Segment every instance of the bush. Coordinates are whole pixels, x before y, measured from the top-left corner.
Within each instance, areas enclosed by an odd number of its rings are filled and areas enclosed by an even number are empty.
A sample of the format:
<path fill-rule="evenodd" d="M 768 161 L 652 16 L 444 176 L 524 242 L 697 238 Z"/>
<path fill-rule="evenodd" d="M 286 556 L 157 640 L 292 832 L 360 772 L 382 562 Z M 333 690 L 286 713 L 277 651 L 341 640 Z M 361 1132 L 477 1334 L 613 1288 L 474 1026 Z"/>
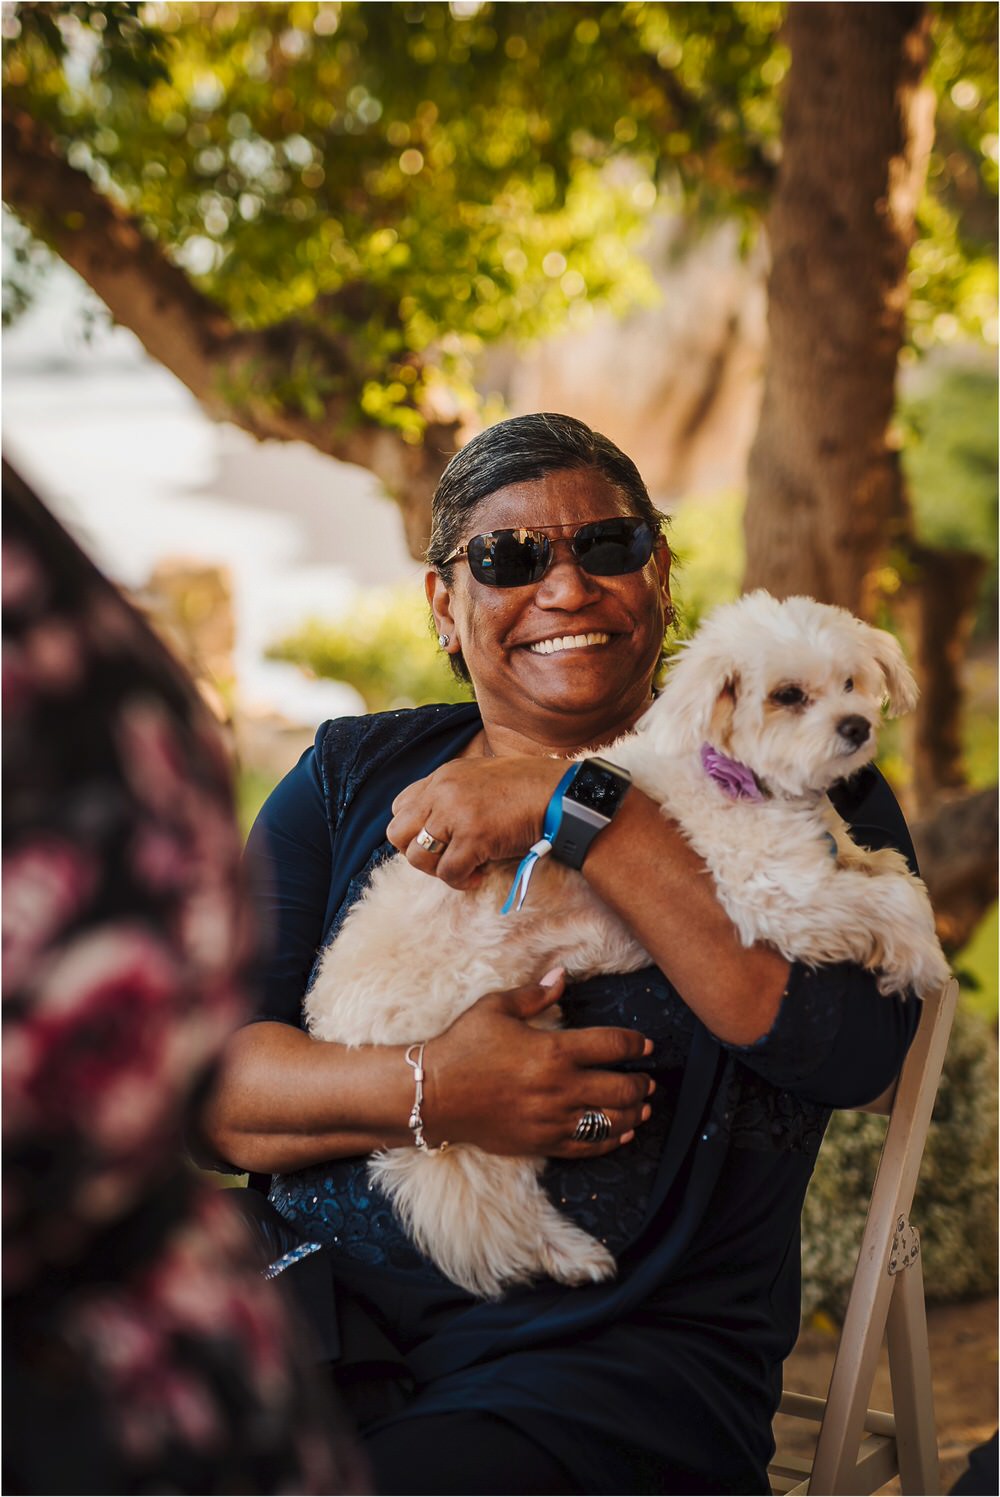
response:
<path fill-rule="evenodd" d="M 745 545 L 742 526 L 745 497 L 742 493 L 728 491 L 687 500 L 673 512 L 667 534 L 673 556 L 671 591 L 677 618 L 677 635 L 683 639 L 694 633 L 703 617 L 719 604 L 733 600 L 740 595 L 745 559 Z"/>
<path fill-rule="evenodd" d="M 347 682 L 361 693 L 370 712 L 434 703 L 470 700 L 472 690 L 454 678 L 434 638 L 427 604 L 411 583 L 402 587 L 371 589 L 359 595 L 348 617 L 332 620 L 310 619 L 294 634 L 270 647 L 268 657 L 294 662 L 317 676 Z"/>
<path fill-rule="evenodd" d="M 898 415 L 904 436 L 902 458 L 919 538 L 932 546 L 968 549 L 980 553 L 989 563 L 982 593 L 977 623 L 979 635 L 993 637 L 996 627 L 997 512 L 998 508 L 997 376 L 993 370 L 957 367 L 926 371 L 922 391 L 901 399 Z"/>
<path fill-rule="evenodd" d="M 994 1292 L 997 1284 L 997 1055 L 994 1034 L 980 1017 L 959 1004 L 910 1219 L 919 1231 L 927 1298 L 941 1303 Z M 807 1316 L 819 1311 L 842 1317 L 855 1267 L 875 1171 L 886 1128 L 885 1119 L 851 1111 L 833 1116 L 806 1201 L 802 1219 L 803 1313 Z"/>

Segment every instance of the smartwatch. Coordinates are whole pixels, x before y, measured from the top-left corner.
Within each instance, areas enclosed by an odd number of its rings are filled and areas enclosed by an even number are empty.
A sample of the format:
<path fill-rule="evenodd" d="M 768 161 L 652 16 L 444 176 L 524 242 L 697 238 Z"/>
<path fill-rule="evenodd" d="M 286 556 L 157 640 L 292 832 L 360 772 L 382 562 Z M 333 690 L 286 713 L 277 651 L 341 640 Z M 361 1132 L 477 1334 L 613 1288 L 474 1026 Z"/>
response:
<path fill-rule="evenodd" d="M 551 842 L 552 856 L 558 861 L 575 869 L 580 869 L 593 840 L 615 815 L 631 783 L 631 777 L 628 772 L 599 758 L 588 758 L 582 761 L 576 774 L 563 793 L 561 822 Z"/>

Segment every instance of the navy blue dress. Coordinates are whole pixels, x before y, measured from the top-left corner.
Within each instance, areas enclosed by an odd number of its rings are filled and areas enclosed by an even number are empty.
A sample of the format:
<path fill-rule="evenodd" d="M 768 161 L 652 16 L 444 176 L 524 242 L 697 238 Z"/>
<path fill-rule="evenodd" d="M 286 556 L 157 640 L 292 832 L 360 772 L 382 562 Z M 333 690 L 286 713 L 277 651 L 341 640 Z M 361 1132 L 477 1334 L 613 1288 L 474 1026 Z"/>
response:
<path fill-rule="evenodd" d="M 880 1094 L 896 1076 L 920 1015 L 916 1001 L 880 996 L 870 975 L 847 964 L 811 971 L 796 964 L 772 1030 L 752 1047 L 729 1046 L 711 1035 L 656 966 L 627 976 L 599 977 L 569 988 L 563 1008 L 569 1026 L 621 1025 L 638 1029 L 655 1041 L 654 1054 L 638 1064 L 657 1078 L 652 1117 L 629 1145 L 597 1160 L 552 1160 L 543 1180 L 554 1202 L 616 1253 L 620 1272 L 613 1283 L 573 1289 L 546 1281 L 510 1292 L 500 1303 L 477 1302 L 444 1278 L 403 1236 L 384 1198 L 367 1184 L 364 1158 L 336 1160 L 272 1179 L 271 1200 L 291 1227 L 328 1247 L 340 1306 L 357 1305 L 378 1327 L 407 1378 L 408 1401 L 379 1423 L 474 1409 L 500 1416 L 544 1447 L 573 1475 L 581 1492 L 767 1492 L 772 1418 L 780 1396 L 782 1362 L 795 1342 L 800 1317 L 799 1220 L 802 1203 L 831 1108 L 861 1104 Z M 394 853 L 384 834 L 397 792 L 455 756 L 482 726 L 474 703 L 331 721 L 266 803 L 250 837 L 260 908 L 272 926 L 275 955 L 266 970 L 258 1019 L 297 1024 L 317 952 L 331 939 L 378 864 Z M 861 844 L 913 852 L 899 809 L 879 773 L 868 768 L 833 795 Z"/>

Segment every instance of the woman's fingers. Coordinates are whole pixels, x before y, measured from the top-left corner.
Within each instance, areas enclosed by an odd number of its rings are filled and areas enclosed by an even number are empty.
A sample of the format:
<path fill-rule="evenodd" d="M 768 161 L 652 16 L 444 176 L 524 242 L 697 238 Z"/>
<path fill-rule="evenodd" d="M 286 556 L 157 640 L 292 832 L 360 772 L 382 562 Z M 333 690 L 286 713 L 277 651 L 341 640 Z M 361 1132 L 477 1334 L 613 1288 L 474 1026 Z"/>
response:
<path fill-rule="evenodd" d="M 539 837 L 545 808 L 564 767 L 561 761 L 529 756 L 452 761 L 400 792 L 392 803 L 393 816 L 387 831 L 388 840 L 417 868 L 438 877 L 456 888 L 468 888 L 479 868 L 491 862 L 520 858 Z M 447 846 L 436 853 L 421 847 L 416 840 L 422 829 Z"/>
<path fill-rule="evenodd" d="M 561 1031 L 561 1040 L 569 1058 L 579 1067 L 617 1067 L 626 1062 L 640 1059 L 652 1054 L 653 1043 L 638 1031 L 614 1027 L 599 1027 Z"/>
<path fill-rule="evenodd" d="M 639 1127 L 651 1117 L 651 1104 L 645 1103 L 640 1107 L 622 1110 L 595 1108 L 582 1109 L 580 1116 L 572 1126 L 564 1145 L 553 1151 L 560 1157 L 594 1157 L 609 1153 L 631 1141 Z M 608 1119 L 609 1129 L 606 1137 L 596 1142 L 576 1136 L 580 1119 L 592 1114 Z"/>
<path fill-rule="evenodd" d="M 617 1108 L 609 1104 L 602 1106 L 592 1101 L 579 1109 L 567 1120 L 565 1137 L 548 1150 L 548 1154 L 568 1158 L 594 1157 L 609 1153 L 631 1141 L 637 1131 L 651 1117 L 652 1109 L 649 1101 L 641 1100 L 633 1106 Z M 578 1132 L 585 1122 L 589 1133 L 598 1132 L 598 1140 L 578 1137 Z"/>
<path fill-rule="evenodd" d="M 646 1110 L 653 1085 L 648 1075 L 615 1069 L 625 1062 L 639 1060 L 653 1048 L 643 1035 L 624 1029 L 564 1030 L 544 1025 L 544 1015 L 563 995 L 566 975 L 556 967 L 537 982 L 486 994 L 428 1046 L 425 1118 L 446 1137 L 477 1144 L 491 1154 L 578 1157 L 606 1153 L 627 1141 L 648 1116 Z M 574 1137 L 585 1112 L 605 1113 L 610 1123 L 606 1139 L 601 1126 L 595 1128 L 600 1142 Z"/>
<path fill-rule="evenodd" d="M 565 991 L 565 970 L 561 967 L 555 967 L 539 979 L 538 983 L 508 990 L 499 995 L 508 1013 L 526 1020 L 537 1016 L 559 1001 Z"/>

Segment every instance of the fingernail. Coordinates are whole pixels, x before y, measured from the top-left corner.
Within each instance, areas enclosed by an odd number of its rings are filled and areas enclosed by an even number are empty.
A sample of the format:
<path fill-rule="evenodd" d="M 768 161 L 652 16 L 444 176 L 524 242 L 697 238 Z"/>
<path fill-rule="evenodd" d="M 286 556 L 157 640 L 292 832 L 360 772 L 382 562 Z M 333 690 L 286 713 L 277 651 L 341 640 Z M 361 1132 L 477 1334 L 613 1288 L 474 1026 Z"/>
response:
<path fill-rule="evenodd" d="M 564 970 L 561 966 L 557 966 L 545 974 L 540 980 L 540 985 L 546 987 L 550 987 L 555 985 L 563 974 Z"/>
<path fill-rule="evenodd" d="M 654 1079 L 650 1078 L 648 1083 L 647 1096 L 652 1096 L 656 1089 L 656 1084 Z"/>
<path fill-rule="evenodd" d="M 644 1106 L 641 1115 L 641 1122 L 647 1122 L 651 1115 L 651 1108 L 648 1104 Z"/>
<path fill-rule="evenodd" d="M 643 1055 L 647 1055 L 651 1054 L 654 1048 L 653 1042 L 649 1039 L 644 1040 Z"/>
<path fill-rule="evenodd" d="M 635 1137 L 635 1130 L 630 1130 L 622 1135 L 619 1141 L 621 1145 L 627 1144 L 629 1142 Z"/>

